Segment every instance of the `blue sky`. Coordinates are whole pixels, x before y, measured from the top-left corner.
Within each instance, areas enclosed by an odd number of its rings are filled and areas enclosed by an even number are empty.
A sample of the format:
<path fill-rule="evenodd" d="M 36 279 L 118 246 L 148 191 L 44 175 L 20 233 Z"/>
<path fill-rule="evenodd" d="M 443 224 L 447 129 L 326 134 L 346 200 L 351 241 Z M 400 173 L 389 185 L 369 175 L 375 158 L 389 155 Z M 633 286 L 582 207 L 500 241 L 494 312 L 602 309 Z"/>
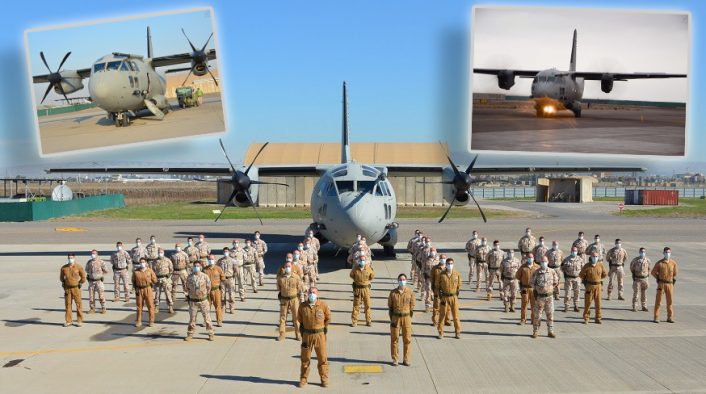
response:
<path fill-rule="evenodd" d="M 349 82 L 351 141 L 400 141 L 431 142 L 447 139 L 461 159 L 466 143 L 466 96 L 471 6 L 482 3 L 469 0 L 450 0 L 431 2 L 423 0 L 355 1 L 310 0 L 306 1 L 243 0 L 200 2 L 187 1 L 151 2 L 126 0 L 114 3 L 65 0 L 60 8 L 71 13 L 56 12 L 57 7 L 48 1 L 34 1 L 31 5 L 5 5 L 6 19 L 0 29 L 0 78 L 6 93 L 0 96 L 0 168 L 91 161 L 171 162 L 173 150 L 187 150 L 195 162 L 222 163 L 216 137 L 202 137 L 180 142 L 165 142 L 140 148 L 118 148 L 108 152 L 78 154 L 43 160 L 38 157 L 23 38 L 24 29 L 212 5 L 215 14 L 225 103 L 230 125 L 225 141 L 232 157 L 241 157 L 251 142 L 339 141 L 340 123 L 340 88 L 343 79 Z M 483 155 L 478 164 L 625 164 L 683 168 L 686 162 L 704 162 L 698 151 L 706 148 L 703 108 L 705 87 L 702 74 L 694 72 L 691 76 L 690 100 L 693 117 L 689 125 L 690 154 L 687 159 L 673 160 L 565 158 L 512 155 Z M 704 70 L 703 55 L 706 45 L 703 22 L 706 17 L 706 2 L 678 0 L 669 2 L 657 1 L 497 1 L 492 4 L 603 7 L 680 10 L 692 12 L 692 71 Z M 153 28 L 156 53 L 170 48 L 183 53 L 187 44 L 177 29 L 157 44 L 157 34 L 170 27 L 168 23 L 156 23 Z M 58 37 L 47 53 L 51 67 L 56 67 L 66 50 L 75 48 Z M 134 51 L 144 53 L 144 22 L 136 22 Z M 189 35 L 197 45 L 208 35 L 195 32 Z M 79 60 L 78 52 L 73 53 L 70 62 Z"/>

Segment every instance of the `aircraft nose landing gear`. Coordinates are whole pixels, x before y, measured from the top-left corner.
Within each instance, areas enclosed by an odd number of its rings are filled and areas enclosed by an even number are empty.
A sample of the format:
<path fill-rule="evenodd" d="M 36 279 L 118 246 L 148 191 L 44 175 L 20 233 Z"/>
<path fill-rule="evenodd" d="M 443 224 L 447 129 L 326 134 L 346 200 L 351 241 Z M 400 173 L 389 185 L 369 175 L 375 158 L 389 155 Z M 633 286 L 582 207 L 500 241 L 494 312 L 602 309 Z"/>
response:
<path fill-rule="evenodd" d="M 114 121 L 116 127 L 125 127 L 129 126 L 131 122 L 130 117 L 128 112 L 120 112 L 116 113 L 111 113 L 108 115 L 109 119 L 110 119 Z"/>

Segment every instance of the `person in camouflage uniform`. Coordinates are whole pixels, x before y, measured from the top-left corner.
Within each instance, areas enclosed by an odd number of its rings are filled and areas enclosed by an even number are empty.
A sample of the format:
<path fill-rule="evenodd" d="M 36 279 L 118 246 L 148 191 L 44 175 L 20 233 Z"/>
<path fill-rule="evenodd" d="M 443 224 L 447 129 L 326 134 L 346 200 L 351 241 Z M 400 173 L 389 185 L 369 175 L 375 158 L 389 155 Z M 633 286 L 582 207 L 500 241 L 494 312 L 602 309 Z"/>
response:
<path fill-rule="evenodd" d="M 432 288 L 431 276 L 431 272 L 434 267 L 439 264 L 439 257 L 436 248 L 432 247 L 429 255 L 424 262 L 422 266 L 422 275 L 423 279 L 422 292 L 421 298 L 425 305 L 425 312 L 432 311 L 434 294 Z"/>
<path fill-rule="evenodd" d="M 553 312 L 554 312 L 553 291 L 559 282 L 559 277 L 555 270 L 548 268 L 548 257 L 543 255 L 539 269 L 535 270 L 532 276 L 531 283 L 533 291 L 534 301 L 533 333 L 531 337 L 535 338 L 538 336 L 538 332 L 541 322 L 543 311 L 546 316 L 546 322 L 548 329 L 548 336 L 555 339 Z"/>
<path fill-rule="evenodd" d="M 651 261 L 646 255 L 646 251 L 644 247 L 639 248 L 639 255 L 632 260 L 630 264 L 630 270 L 632 275 L 633 281 L 632 311 L 637 311 L 638 293 L 640 293 L 641 311 L 648 312 L 646 305 L 646 291 L 649 286 L 648 279 L 649 278 Z"/>
<path fill-rule="evenodd" d="M 135 269 L 137 269 L 140 264 L 140 260 L 143 258 L 147 258 L 147 252 L 146 248 L 142 242 L 141 238 L 137 238 L 135 242 L 136 246 L 132 248 L 130 253 L 132 261 L 133 269 L 133 273 Z M 135 292 L 132 289 L 131 292 Z"/>
<path fill-rule="evenodd" d="M 579 255 L 576 246 L 572 246 L 570 254 L 562 262 L 560 268 L 564 275 L 564 312 L 568 312 L 569 302 L 572 299 L 574 312 L 578 312 L 579 293 L 580 287 L 580 280 L 578 277 L 584 264 L 584 258 Z"/>
<path fill-rule="evenodd" d="M 146 250 L 147 254 L 146 257 L 149 264 L 152 265 L 159 257 L 159 252 L 160 246 L 157 244 L 156 239 L 154 235 L 153 234 L 150 238 L 150 243 L 146 246 Z"/>
<path fill-rule="evenodd" d="M 108 273 L 107 265 L 103 260 L 99 258 L 98 253 L 95 249 L 91 251 L 91 259 L 87 262 L 85 270 L 89 285 L 88 289 L 89 295 L 89 305 L 90 309 L 88 313 L 95 313 L 95 299 L 97 294 L 102 308 L 101 313 L 106 314 L 104 287 L 104 275 Z"/>
<path fill-rule="evenodd" d="M 211 249 L 209 245 L 205 240 L 205 238 L 204 234 L 200 234 L 199 237 L 199 241 L 194 245 L 198 251 L 199 253 L 199 259 L 203 259 L 208 257 L 211 253 Z"/>
<path fill-rule="evenodd" d="M 522 259 L 527 258 L 528 255 L 532 253 L 536 245 L 536 238 L 532 234 L 531 228 L 527 227 L 525 233 L 525 234 L 518 242 L 518 248 L 521 253 Z"/>
<path fill-rule="evenodd" d="M 194 241 L 192 237 L 187 237 L 187 245 L 184 251 L 187 255 L 189 259 L 189 262 L 187 266 L 187 270 L 191 270 L 193 266 L 193 263 L 197 261 L 201 258 L 199 250 L 194 244 Z M 204 255 L 203 258 L 207 258 Z"/>
<path fill-rule="evenodd" d="M 628 258 L 627 251 L 622 246 L 622 241 L 619 239 L 615 239 L 615 246 L 606 253 L 606 259 L 609 264 L 609 280 L 607 292 L 607 300 L 611 300 L 611 294 L 614 287 L 614 278 L 617 283 L 618 293 L 618 300 L 624 300 L 624 265 Z"/>
<path fill-rule="evenodd" d="M 306 259 L 309 265 L 311 265 L 311 269 L 317 282 L 319 279 L 318 264 L 319 260 L 318 255 L 314 249 L 311 246 L 309 242 L 305 241 L 303 244 L 303 250 L 301 253 L 306 256 Z"/>
<path fill-rule="evenodd" d="M 130 255 L 123 247 L 123 243 L 119 241 L 116 244 L 116 252 L 111 255 L 111 263 L 113 272 L 114 286 L 114 297 L 113 302 L 118 302 L 120 298 L 120 283 L 122 280 L 123 293 L 125 302 L 129 302 L 129 284 L 128 267 L 132 266 L 133 261 Z"/>
<path fill-rule="evenodd" d="M 184 296 L 186 299 L 186 280 L 188 276 L 189 262 L 189 256 L 182 249 L 180 243 L 175 243 L 175 251 L 170 257 L 173 265 L 172 282 L 172 301 L 176 300 L 177 286 L 179 284 L 181 285 Z"/>
<path fill-rule="evenodd" d="M 253 243 L 253 247 L 255 248 L 255 256 L 256 270 L 258 274 L 258 282 L 259 286 L 263 286 L 263 281 L 265 274 L 265 267 L 266 267 L 264 258 L 268 250 L 267 245 L 265 241 L 261 239 L 261 235 L 259 231 L 255 231 L 254 236 L 255 239 Z M 318 264 L 318 256 L 315 263 Z"/>
<path fill-rule="evenodd" d="M 499 292 L 502 286 L 500 270 L 505 254 L 500 247 L 499 241 L 495 240 L 493 243 L 493 248 L 487 258 L 488 264 L 488 271 L 486 288 L 487 300 L 490 301 L 492 297 L 493 284 L 496 282 L 498 283 Z"/>
<path fill-rule="evenodd" d="M 598 256 L 598 263 L 603 263 L 605 258 L 606 250 L 600 239 L 600 235 L 596 234 L 594 238 L 594 242 L 588 245 L 586 252 L 587 256 L 591 256 L 595 252 Z"/>
<path fill-rule="evenodd" d="M 235 285 L 237 289 L 241 302 L 245 302 L 245 284 L 244 263 L 245 253 L 243 249 L 240 245 L 239 240 L 233 240 L 232 245 L 230 252 L 230 256 L 234 261 L 234 277 Z"/>
<path fill-rule="evenodd" d="M 515 311 L 514 303 L 518 289 L 518 282 L 516 278 L 517 271 L 520 267 L 520 263 L 518 259 L 515 258 L 513 250 L 508 250 L 501 264 L 502 290 L 502 297 L 504 306 L 504 310 L 507 314 L 508 311 L 513 312 Z"/>
<path fill-rule="evenodd" d="M 587 262 L 586 255 L 586 250 L 588 246 L 588 243 L 586 239 L 585 241 L 585 236 L 583 231 L 578 232 L 578 238 L 573 242 L 572 247 L 573 248 L 575 247 L 577 251 L 577 255 L 583 260 L 584 264 Z"/>
<path fill-rule="evenodd" d="M 210 315 L 210 304 L 208 298 L 211 286 L 211 282 L 208 276 L 201 271 L 202 266 L 201 261 L 197 260 L 193 265 L 192 272 L 187 279 L 187 287 L 189 310 L 189 322 L 187 332 L 187 336 L 183 339 L 188 342 L 192 339 L 196 326 L 196 321 L 198 313 L 202 314 L 205 326 L 209 336 L 209 340 L 212 341 L 216 338 Z"/>
<path fill-rule="evenodd" d="M 226 313 L 233 314 L 235 309 L 235 260 L 230 255 L 230 251 L 226 246 L 223 250 L 223 257 L 218 260 L 216 264 L 223 270 L 225 276 L 224 280 L 221 284 L 221 290 L 224 296 L 224 301 Z"/>
<path fill-rule="evenodd" d="M 414 257 L 416 253 L 416 245 L 420 240 L 422 236 L 420 230 L 416 228 L 414 235 L 408 242 L 407 246 L 407 250 L 410 254 L 411 260 L 410 277 L 411 281 L 415 281 L 417 272 L 416 271 L 416 264 L 414 260 Z"/>
<path fill-rule="evenodd" d="M 438 290 L 436 286 L 437 275 L 446 271 L 446 266 L 447 254 L 441 254 L 439 259 L 439 263 L 433 267 L 430 273 L 430 280 L 432 291 L 433 296 L 432 317 L 432 326 L 436 327 L 438 323 L 438 319 L 440 315 L 440 298 Z M 446 326 L 450 326 L 450 323 L 447 317 L 451 314 L 447 311 L 445 315 L 446 317 L 444 324 Z"/>
<path fill-rule="evenodd" d="M 563 261 L 564 257 L 564 253 L 559 247 L 558 241 L 552 241 L 552 247 L 546 254 L 548 261 L 548 267 L 554 270 L 561 279 L 561 274 L 560 266 Z M 558 300 L 560 289 L 558 283 L 553 292 L 554 300 Z"/>
<path fill-rule="evenodd" d="M 476 248 L 475 253 L 475 257 L 477 280 L 476 285 L 475 292 L 479 292 L 480 286 L 481 277 L 485 277 L 487 286 L 489 273 L 488 268 L 488 258 L 491 252 L 491 247 L 487 244 L 487 240 L 484 236 L 481 240 L 481 244 Z"/>
<path fill-rule="evenodd" d="M 256 249 L 252 244 L 250 240 L 246 240 L 246 245 L 244 249 L 244 261 L 243 265 L 244 275 L 245 279 L 249 281 L 252 287 L 253 292 L 257 293 L 258 291 L 256 287 Z"/>
<path fill-rule="evenodd" d="M 545 238 L 542 236 L 540 236 L 538 243 L 533 250 L 533 255 L 535 256 L 535 260 L 534 260 L 537 265 L 541 264 L 541 259 L 547 254 L 549 250 L 546 245 L 545 242 Z"/>
<path fill-rule="evenodd" d="M 155 285 L 155 305 L 158 311 L 159 309 L 161 294 L 164 293 L 168 307 L 169 313 L 174 313 L 173 307 L 174 303 L 172 297 L 172 275 L 174 271 L 172 260 L 165 257 L 164 249 L 160 248 L 158 250 L 158 257 L 152 265 L 153 270 L 157 278 L 157 281 Z"/>
<path fill-rule="evenodd" d="M 471 238 L 467 242 L 465 246 L 465 251 L 466 249 L 469 265 L 468 283 L 470 287 L 472 280 L 473 276 L 473 272 L 477 270 L 476 266 L 475 255 L 476 248 L 481 245 L 481 239 L 480 239 L 476 230 L 473 230 Z M 477 278 L 477 283 L 479 280 Z"/>

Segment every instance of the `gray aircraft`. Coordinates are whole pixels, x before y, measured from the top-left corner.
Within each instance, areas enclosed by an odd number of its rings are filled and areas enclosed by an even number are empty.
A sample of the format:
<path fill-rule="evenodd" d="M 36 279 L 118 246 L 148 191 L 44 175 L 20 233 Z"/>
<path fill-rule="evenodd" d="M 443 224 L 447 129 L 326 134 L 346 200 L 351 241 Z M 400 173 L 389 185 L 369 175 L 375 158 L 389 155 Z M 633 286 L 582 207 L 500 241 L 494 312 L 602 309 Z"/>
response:
<path fill-rule="evenodd" d="M 83 79 L 88 78 L 89 100 L 107 112 L 107 116 L 118 127 L 130 126 L 131 118 L 136 117 L 138 112 L 146 109 L 161 120 L 169 110 L 169 104 L 165 96 L 166 90 L 166 81 L 164 76 L 157 72 L 157 68 L 191 62 L 191 67 L 167 70 L 166 73 L 190 70 L 187 80 L 192 73 L 199 76 L 210 74 L 216 84 L 218 83 L 209 68 L 208 61 L 216 58 L 215 49 L 205 50 L 214 34 L 211 34 L 202 48 L 196 48 L 182 29 L 184 35 L 192 48 L 192 52 L 165 56 L 153 57 L 152 42 L 150 28 L 147 26 L 147 58 L 139 55 L 114 52 L 100 58 L 89 68 L 74 70 L 60 70 L 72 52 L 67 52 L 56 71 L 52 71 L 45 58 L 44 53 L 40 52 L 41 60 L 50 72 L 48 74 L 33 76 L 33 83 L 49 83 L 42 99 L 42 104 L 52 89 L 69 101 L 67 95 L 84 88 Z"/>
<path fill-rule="evenodd" d="M 686 78 L 687 74 L 647 73 L 628 73 L 590 72 L 576 71 L 576 59 L 577 31 L 574 30 L 570 60 L 569 71 L 561 71 L 554 68 L 543 70 L 518 70 L 504 69 L 474 68 L 473 73 L 495 75 L 498 80 L 498 87 L 508 91 L 515 83 L 515 77 L 526 78 L 533 78 L 530 98 L 535 101 L 535 108 L 537 117 L 551 117 L 561 110 L 571 110 L 577 118 L 581 116 L 581 101 L 584 89 L 584 81 L 593 80 L 601 82 L 601 90 L 605 93 L 611 93 L 615 81 L 627 81 L 633 79 L 678 78 Z"/>

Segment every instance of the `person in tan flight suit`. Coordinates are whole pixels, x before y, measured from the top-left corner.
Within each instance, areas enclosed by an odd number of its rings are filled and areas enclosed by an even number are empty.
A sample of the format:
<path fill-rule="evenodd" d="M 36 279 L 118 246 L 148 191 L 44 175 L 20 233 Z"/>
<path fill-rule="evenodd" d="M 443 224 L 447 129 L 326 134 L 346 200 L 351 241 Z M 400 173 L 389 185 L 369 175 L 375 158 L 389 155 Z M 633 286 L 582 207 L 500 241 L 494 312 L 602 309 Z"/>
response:
<path fill-rule="evenodd" d="M 588 323 L 590 316 L 590 308 L 591 304 L 595 299 L 595 324 L 601 324 L 601 306 L 602 280 L 607 276 L 607 272 L 603 264 L 599 263 L 599 252 L 595 250 L 591 252 L 588 264 L 584 265 L 579 274 L 579 277 L 584 285 L 585 289 L 584 311 L 583 314 L 584 324 Z"/>
<path fill-rule="evenodd" d="M 173 291 L 171 278 L 174 270 L 172 260 L 166 257 L 163 249 L 158 247 L 158 257 L 152 264 L 152 268 L 157 278 L 157 282 L 155 285 L 155 307 L 159 310 L 161 295 L 164 294 L 168 307 L 169 313 L 175 313 L 173 308 L 174 302 L 172 296 Z"/>
<path fill-rule="evenodd" d="M 70 252 L 67 256 L 68 262 L 60 268 L 60 281 L 64 290 L 65 310 L 65 320 L 64 327 L 69 327 L 72 323 L 72 301 L 76 308 L 77 318 L 76 326 L 82 326 L 83 320 L 82 302 L 80 289 L 82 284 L 86 282 L 86 274 L 84 268 L 75 263 L 75 254 Z"/>
<path fill-rule="evenodd" d="M 391 331 L 391 355 L 394 367 L 398 365 L 398 344 L 400 333 L 402 334 L 403 346 L 403 365 L 410 366 L 411 345 L 412 337 L 412 321 L 415 305 L 415 296 L 411 290 L 407 286 L 407 278 L 405 274 L 400 274 L 398 277 L 398 287 L 391 291 L 388 298 L 388 307 Z"/>
<path fill-rule="evenodd" d="M 283 341 L 285 338 L 285 330 L 287 315 L 291 313 L 292 324 L 294 328 L 296 340 L 301 340 L 297 319 L 299 304 L 299 295 L 303 289 L 301 278 L 293 272 L 293 262 L 287 261 L 283 267 L 284 269 L 282 274 L 277 276 L 277 283 L 278 297 L 280 304 L 279 329 L 279 334 L 278 341 Z"/>
<path fill-rule="evenodd" d="M 208 298 L 211 288 L 211 281 L 208 275 L 202 272 L 202 262 L 198 259 L 193 265 L 192 272 L 187 278 L 187 293 L 189 308 L 189 316 L 190 318 L 187 330 L 187 336 L 183 339 L 186 341 L 191 341 L 196 327 L 196 320 L 199 312 L 202 314 L 205 326 L 209 336 L 209 341 L 215 340 L 215 334 L 210 315 L 210 304 Z"/>
<path fill-rule="evenodd" d="M 646 306 L 646 292 L 649 286 L 648 280 L 650 272 L 651 261 L 646 255 L 646 251 L 644 247 L 639 248 L 639 255 L 632 260 L 629 267 L 632 275 L 633 281 L 632 311 L 637 312 L 638 294 L 640 295 L 641 311 L 648 312 L 648 308 Z"/>
<path fill-rule="evenodd" d="M 673 301 L 674 291 L 674 285 L 676 282 L 678 271 L 677 262 L 671 258 L 671 250 L 668 246 L 663 249 L 663 258 L 656 262 L 650 274 L 657 280 L 657 290 L 654 311 L 654 322 L 659 324 L 660 306 L 663 292 L 666 299 L 667 315 L 667 322 L 674 323 Z"/>
<path fill-rule="evenodd" d="M 221 283 L 225 280 L 225 273 L 219 266 L 215 264 L 215 255 L 209 255 L 208 257 L 207 264 L 203 271 L 209 277 L 211 284 L 209 295 L 209 297 L 211 308 L 215 310 L 216 316 L 216 327 L 222 327 L 223 317 L 222 297 L 220 287 Z"/>
<path fill-rule="evenodd" d="M 89 285 L 88 289 L 89 295 L 89 306 L 90 308 L 88 313 L 95 313 L 95 299 L 97 294 L 102 308 L 101 313 L 106 314 L 104 287 L 104 275 L 108 273 L 107 265 L 103 260 L 99 258 L 98 253 L 95 249 L 91 251 L 91 258 L 87 263 L 85 269 Z"/>
<path fill-rule="evenodd" d="M 187 253 L 182 250 L 180 243 L 175 243 L 175 252 L 170 257 L 173 265 L 172 280 L 172 301 L 176 300 L 177 290 L 177 284 L 181 284 L 182 290 L 186 300 L 186 280 L 188 276 L 189 263 L 189 257 Z"/>
<path fill-rule="evenodd" d="M 533 264 L 534 260 L 534 256 L 532 253 L 528 253 L 528 255 L 524 258 L 524 262 L 517 271 L 515 277 L 519 283 L 521 298 L 521 315 L 519 325 L 523 325 L 526 324 L 526 311 L 529 306 L 531 313 L 531 321 L 534 321 L 534 299 L 531 281 L 532 276 L 538 265 Z"/>
<path fill-rule="evenodd" d="M 300 330 L 302 338 L 301 353 L 301 369 L 299 387 L 303 387 L 307 384 L 312 350 L 316 351 L 318 371 L 321 379 L 321 383 L 324 388 L 328 386 L 329 365 L 327 357 L 326 344 L 327 340 L 326 336 L 331 318 L 331 314 L 329 306 L 323 301 L 318 298 L 318 289 L 313 287 L 308 290 L 307 302 L 300 306 L 298 310 L 298 321 L 300 325 Z"/>
<path fill-rule="evenodd" d="M 113 302 L 118 302 L 120 298 L 120 285 L 122 281 L 124 299 L 125 303 L 129 301 L 129 284 L 128 269 L 133 263 L 130 254 L 124 250 L 123 243 L 120 241 L 116 243 L 116 252 L 111 255 L 111 263 L 113 272 L 114 286 L 114 297 Z"/>
<path fill-rule="evenodd" d="M 139 269 L 133 272 L 132 279 L 132 284 L 136 294 L 136 320 L 135 327 L 142 327 L 142 319 L 143 305 L 146 305 L 148 312 L 150 328 L 154 325 L 155 313 L 153 287 L 157 282 L 157 278 L 153 270 L 148 266 L 146 258 L 142 258 L 140 261 Z"/>
<path fill-rule="evenodd" d="M 438 291 L 436 287 L 436 282 L 438 275 L 446 270 L 446 266 L 447 254 L 441 254 L 439 258 L 439 263 L 433 267 L 430 273 L 430 281 L 432 288 L 433 297 L 432 312 L 432 326 L 436 327 L 437 325 L 440 314 L 439 310 L 440 306 L 440 299 Z M 449 313 L 447 311 L 446 315 L 446 319 L 444 322 L 444 326 L 450 326 L 450 322 L 448 320 Z"/>
<path fill-rule="evenodd" d="M 442 340 L 444 333 L 444 322 L 446 321 L 447 313 L 450 312 L 453 316 L 454 325 L 456 338 L 460 340 L 461 330 L 459 314 L 458 296 L 460 292 L 461 278 L 459 272 L 453 270 L 454 264 L 454 260 L 450 258 L 446 260 L 446 271 L 440 272 L 436 278 L 436 287 L 438 291 L 440 299 L 440 315 L 437 324 L 438 334 L 438 338 Z"/>
<path fill-rule="evenodd" d="M 360 256 L 356 264 L 351 270 L 349 275 L 353 281 L 352 285 L 353 289 L 353 307 L 351 317 L 352 321 L 351 326 L 356 327 L 358 322 L 358 317 L 362 304 L 364 308 L 367 327 L 372 325 L 372 318 L 370 298 L 371 288 L 371 282 L 374 278 L 375 274 L 371 266 L 367 262 L 367 256 Z"/>

